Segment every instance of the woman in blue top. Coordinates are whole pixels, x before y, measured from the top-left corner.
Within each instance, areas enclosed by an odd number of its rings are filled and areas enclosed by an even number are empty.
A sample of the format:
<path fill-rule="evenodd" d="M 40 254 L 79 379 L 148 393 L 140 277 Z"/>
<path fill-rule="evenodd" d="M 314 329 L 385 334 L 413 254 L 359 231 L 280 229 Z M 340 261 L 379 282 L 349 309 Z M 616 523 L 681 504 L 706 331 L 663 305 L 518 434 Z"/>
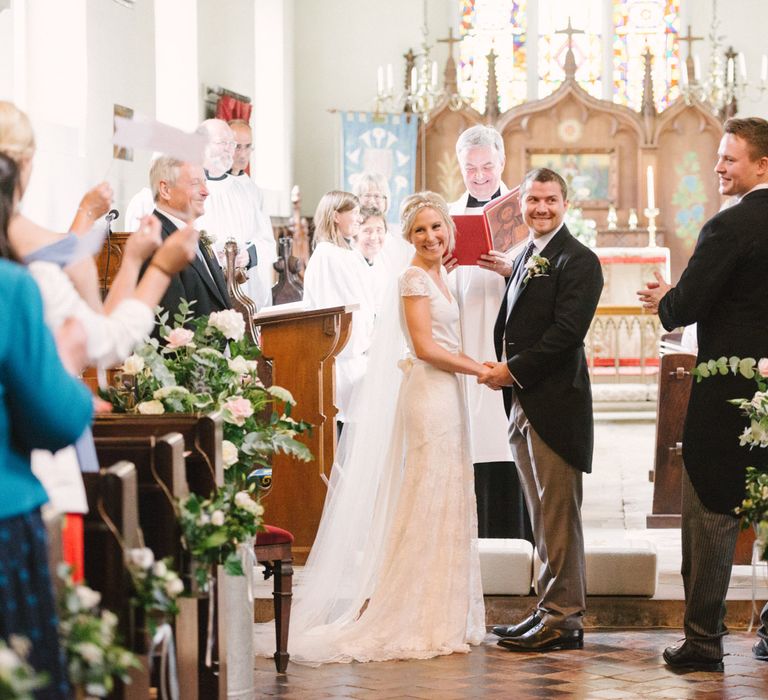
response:
<path fill-rule="evenodd" d="M 68 685 L 58 637 L 57 620 L 48 568 L 46 536 L 39 507 L 47 500 L 45 491 L 30 470 L 30 451 L 34 448 L 56 450 L 75 441 L 91 421 L 92 397 L 86 387 L 62 366 L 54 340 L 44 323 L 41 297 L 36 284 L 23 267 L 7 260 L 0 260 L 0 369 L 0 592 L 0 638 L 15 634 L 27 636 L 32 643 L 30 661 L 37 671 L 47 671 L 51 680 L 47 688 L 37 693 L 36 697 L 57 700 L 69 697 Z M 8 221 L 15 206 L 17 170 L 12 160 L 0 154 L 0 256 L 11 256 L 7 240 Z M 78 362 L 63 347 L 61 356 L 71 365 Z"/>

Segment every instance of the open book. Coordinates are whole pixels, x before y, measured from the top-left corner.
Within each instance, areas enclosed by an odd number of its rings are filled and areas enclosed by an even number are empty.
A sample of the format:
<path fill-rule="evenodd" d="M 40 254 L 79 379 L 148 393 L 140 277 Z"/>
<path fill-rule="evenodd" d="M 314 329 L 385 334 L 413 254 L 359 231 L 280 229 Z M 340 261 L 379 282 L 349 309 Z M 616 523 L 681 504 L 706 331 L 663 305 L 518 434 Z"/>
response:
<path fill-rule="evenodd" d="M 459 265 L 475 265 L 480 255 L 488 252 L 491 248 L 500 252 L 506 252 L 527 239 L 529 234 L 528 228 L 523 219 L 520 202 L 519 185 L 503 196 L 487 202 L 480 215 L 452 215 L 457 230 L 456 245 L 453 256 L 457 258 Z"/>

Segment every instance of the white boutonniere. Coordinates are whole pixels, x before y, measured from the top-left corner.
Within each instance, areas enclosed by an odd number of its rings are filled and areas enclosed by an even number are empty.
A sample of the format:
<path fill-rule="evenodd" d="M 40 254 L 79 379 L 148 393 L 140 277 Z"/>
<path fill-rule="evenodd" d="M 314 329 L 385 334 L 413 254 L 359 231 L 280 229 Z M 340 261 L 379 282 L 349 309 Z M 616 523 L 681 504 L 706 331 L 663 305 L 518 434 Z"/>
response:
<path fill-rule="evenodd" d="M 200 243 L 211 250 L 216 240 L 216 236 L 205 230 L 200 230 Z"/>
<path fill-rule="evenodd" d="M 526 273 L 522 283 L 524 287 L 530 279 L 537 277 L 548 276 L 550 268 L 550 263 L 547 258 L 533 253 L 525 265 Z"/>

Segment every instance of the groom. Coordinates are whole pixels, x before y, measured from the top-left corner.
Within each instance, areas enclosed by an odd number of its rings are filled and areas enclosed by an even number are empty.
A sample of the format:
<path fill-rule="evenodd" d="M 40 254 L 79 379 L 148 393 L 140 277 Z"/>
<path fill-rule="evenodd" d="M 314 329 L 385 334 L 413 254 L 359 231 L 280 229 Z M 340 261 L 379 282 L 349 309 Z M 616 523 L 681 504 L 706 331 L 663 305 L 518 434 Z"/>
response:
<path fill-rule="evenodd" d="M 583 472 L 591 472 L 593 433 L 591 388 L 583 344 L 604 284 L 598 257 L 570 234 L 563 221 L 568 204 L 566 183 L 558 173 L 543 167 L 527 173 L 521 185 L 522 211 L 529 230 L 529 245 L 516 260 L 493 332 L 498 363 L 486 363 L 488 369 L 477 381 L 502 391 L 509 421 L 508 436 L 532 522 L 536 547 L 542 563 L 538 578 L 539 601 L 536 610 L 519 624 L 495 626 L 493 632 L 502 637 L 498 644 L 511 651 L 544 651 L 583 647 L 583 616 L 586 604 L 586 582 L 581 512 Z"/>

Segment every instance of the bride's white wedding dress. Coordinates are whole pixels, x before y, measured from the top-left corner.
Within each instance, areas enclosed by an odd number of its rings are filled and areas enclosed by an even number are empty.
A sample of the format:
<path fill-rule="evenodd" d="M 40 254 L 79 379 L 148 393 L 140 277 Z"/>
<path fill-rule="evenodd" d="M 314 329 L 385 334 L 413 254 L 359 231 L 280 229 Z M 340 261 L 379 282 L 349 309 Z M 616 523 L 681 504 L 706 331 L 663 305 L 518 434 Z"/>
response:
<path fill-rule="evenodd" d="M 405 323 L 400 300 L 400 324 L 408 346 L 407 357 L 398 363 L 390 329 L 380 328 L 372 346 L 372 354 L 384 344 L 390 346 L 378 360 L 372 357 L 367 376 L 359 394 L 356 414 L 364 414 L 359 423 L 346 425 L 319 529 L 301 584 L 294 598 L 289 637 L 290 660 L 309 664 L 423 658 L 469 651 L 469 645 L 481 643 L 485 634 L 484 606 L 480 581 L 473 471 L 468 451 L 464 401 L 457 376 L 416 359 Z M 429 296 L 433 339 L 454 354 L 460 350 L 459 311 L 456 301 L 445 296 L 423 269 L 409 266 L 398 279 L 400 296 Z M 270 657 L 275 649 L 273 624 L 256 625 L 256 652 Z M 402 377 L 398 392 L 394 383 L 398 374 Z M 397 394 L 387 401 L 386 392 Z"/>

